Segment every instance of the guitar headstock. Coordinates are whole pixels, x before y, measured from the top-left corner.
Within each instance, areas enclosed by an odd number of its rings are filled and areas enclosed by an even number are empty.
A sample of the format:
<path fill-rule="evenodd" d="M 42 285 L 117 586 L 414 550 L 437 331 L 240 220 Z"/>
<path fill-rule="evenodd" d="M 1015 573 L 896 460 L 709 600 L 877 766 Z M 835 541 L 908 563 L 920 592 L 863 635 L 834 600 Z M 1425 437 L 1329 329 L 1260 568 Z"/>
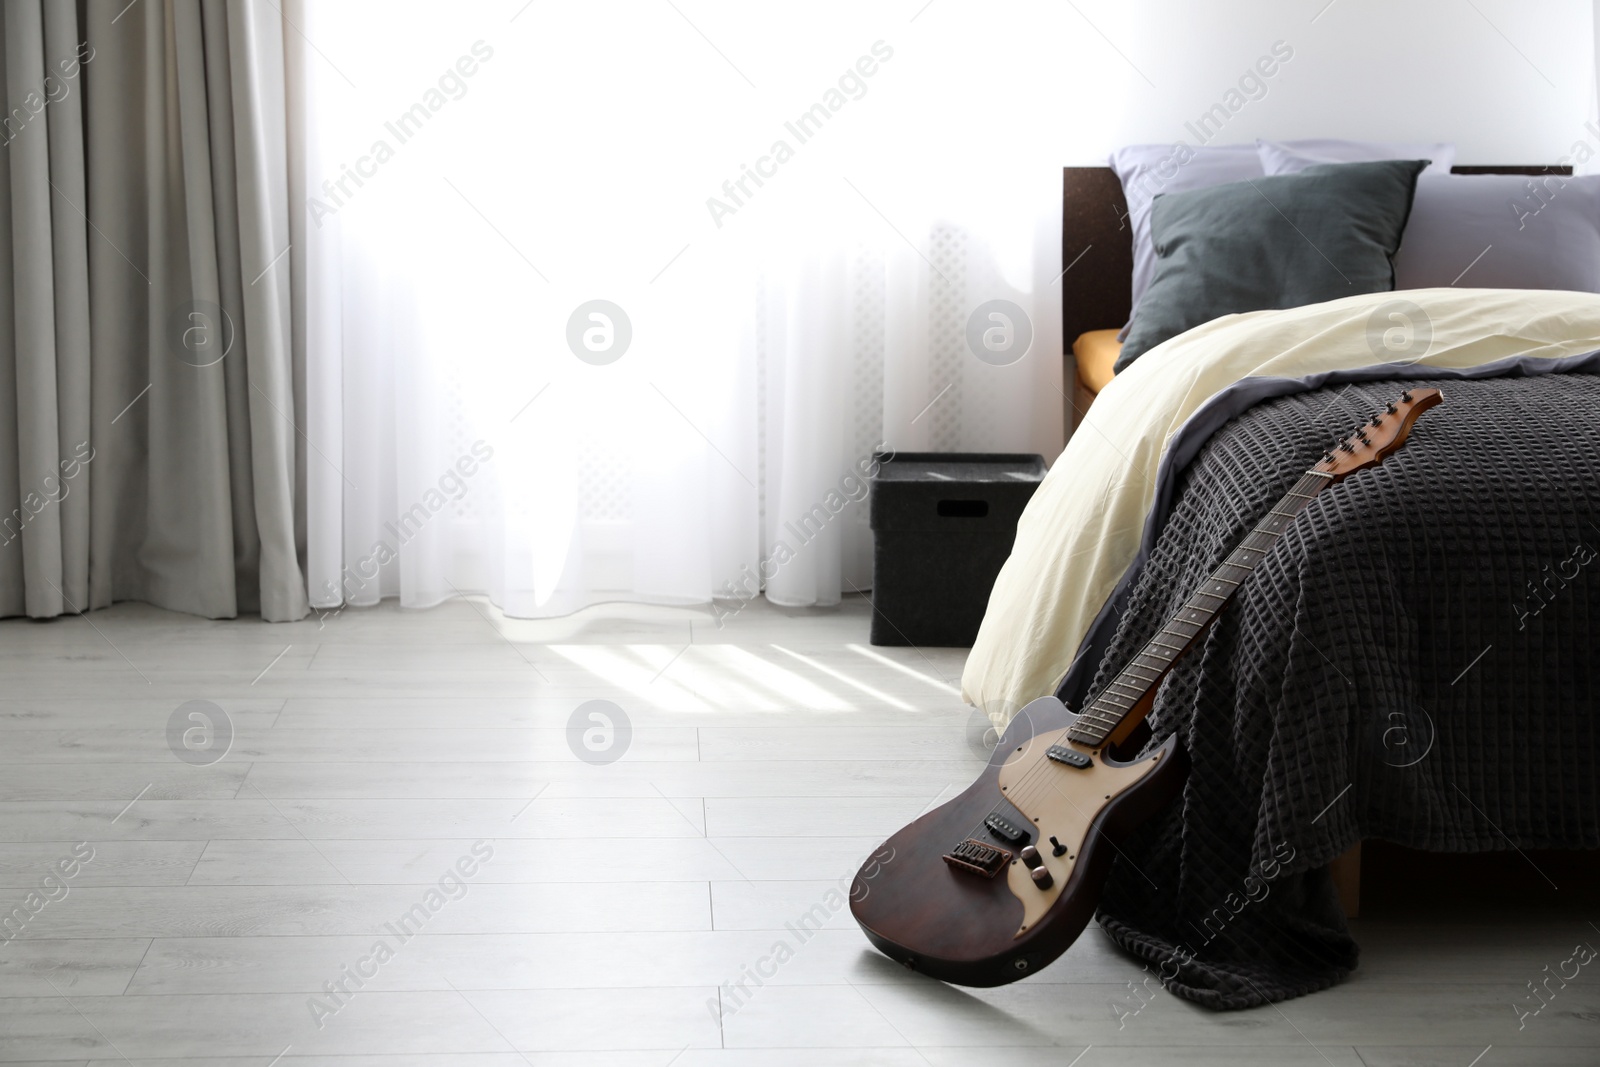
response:
<path fill-rule="evenodd" d="M 1405 442 L 1417 417 L 1443 400 L 1439 389 L 1425 388 L 1407 391 L 1323 456 L 1312 470 L 1331 475 L 1335 483 L 1364 468 L 1379 464 Z"/>

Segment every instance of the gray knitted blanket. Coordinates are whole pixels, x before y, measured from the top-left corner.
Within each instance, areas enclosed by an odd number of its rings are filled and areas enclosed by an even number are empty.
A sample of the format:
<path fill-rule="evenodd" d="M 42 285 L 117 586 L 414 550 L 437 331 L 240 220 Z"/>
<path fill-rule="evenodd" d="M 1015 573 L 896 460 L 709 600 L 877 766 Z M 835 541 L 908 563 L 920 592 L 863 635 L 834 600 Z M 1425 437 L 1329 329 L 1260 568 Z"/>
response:
<path fill-rule="evenodd" d="M 1179 733 L 1194 766 L 1180 800 L 1124 847 L 1103 895 L 1098 921 L 1119 946 L 1146 962 L 1171 992 L 1211 1008 L 1238 1009 L 1314 992 L 1342 980 L 1358 957 L 1325 865 L 1364 837 L 1435 851 L 1600 847 L 1600 624 L 1600 369 L 1593 358 L 1531 368 L 1511 362 L 1475 381 L 1410 367 L 1408 380 L 1351 380 L 1263 401 L 1220 427 L 1159 497 L 1140 560 L 1114 597 L 1058 693 L 1071 708 L 1098 692 L 1321 453 L 1410 385 L 1437 385 L 1446 401 L 1421 417 L 1402 451 L 1318 495 L 1163 684 L 1152 716 L 1157 742 Z"/>

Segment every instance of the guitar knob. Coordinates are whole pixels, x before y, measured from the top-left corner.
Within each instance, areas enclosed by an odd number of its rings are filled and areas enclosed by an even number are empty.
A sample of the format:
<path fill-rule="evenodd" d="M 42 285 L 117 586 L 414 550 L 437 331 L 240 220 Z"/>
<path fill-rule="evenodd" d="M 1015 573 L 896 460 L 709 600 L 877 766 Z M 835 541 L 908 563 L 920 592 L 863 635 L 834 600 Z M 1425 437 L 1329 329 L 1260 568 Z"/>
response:
<path fill-rule="evenodd" d="M 1019 855 L 1025 865 L 1032 869 L 1037 870 L 1042 865 L 1042 858 L 1038 850 L 1035 846 L 1030 844 L 1021 849 Z"/>
<path fill-rule="evenodd" d="M 1050 889 L 1053 884 L 1053 879 L 1049 870 L 1042 865 L 1032 868 L 1031 872 L 1031 876 L 1037 888 L 1044 890 Z"/>

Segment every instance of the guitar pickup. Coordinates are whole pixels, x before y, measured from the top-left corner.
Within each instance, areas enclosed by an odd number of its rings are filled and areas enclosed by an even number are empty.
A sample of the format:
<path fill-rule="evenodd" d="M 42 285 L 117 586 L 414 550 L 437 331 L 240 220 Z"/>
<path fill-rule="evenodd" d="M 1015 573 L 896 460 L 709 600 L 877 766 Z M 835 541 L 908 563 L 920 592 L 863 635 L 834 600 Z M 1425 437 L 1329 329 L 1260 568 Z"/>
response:
<path fill-rule="evenodd" d="M 986 828 L 999 839 L 1013 845 L 1027 841 L 1029 836 L 1027 832 L 1001 816 L 992 812 L 984 821 Z"/>
<path fill-rule="evenodd" d="M 941 858 L 953 868 L 991 879 L 1011 862 L 1011 852 L 974 839 L 967 839 Z"/>
<path fill-rule="evenodd" d="M 1072 748 L 1062 745 L 1054 745 L 1049 748 L 1046 754 L 1048 759 L 1079 769 L 1086 768 L 1092 765 L 1091 757 Z"/>

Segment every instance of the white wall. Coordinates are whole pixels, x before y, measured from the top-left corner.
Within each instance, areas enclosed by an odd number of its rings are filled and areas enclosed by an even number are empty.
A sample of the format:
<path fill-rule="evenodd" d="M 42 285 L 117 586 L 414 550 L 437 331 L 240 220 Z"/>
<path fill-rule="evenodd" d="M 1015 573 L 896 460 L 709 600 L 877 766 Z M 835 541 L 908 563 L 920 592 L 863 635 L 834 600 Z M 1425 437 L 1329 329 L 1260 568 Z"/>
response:
<path fill-rule="evenodd" d="M 1027 176 L 1039 177 L 1041 204 L 1059 189 L 1056 167 L 1102 163 L 1117 145 L 1194 139 L 1184 125 L 1210 108 L 1280 40 L 1294 53 L 1268 81 L 1266 93 L 1234 113 L 1218 142 L 1321 137 L 1455 142 L 1462 164 L 1552 163 L 1569 152 L 1595 110 L 1593 0 L 1248 0 L 878 0 L 815 0 L 802 6 L 731 4 L 731 0 L 694 0 L 692 13 L 701 28 L 761 86 L 753 90 L 724 68 L 729 87 L 718 99 L 718 133 L 729 146 L 758 144 L 775 119 L 801 109 L 864 44 L 882 37 L 896 52 L 866 97 L 805 165 L 832 174 L 887 167 L 915 177 L 898 186 L 933 203 L 1009 203 L 1026 212 L 1035 192 L 1013 188 Z M 700 185 L 741 162 L 712 148 Z"/>
<path fill-rule="evenodd" d="M 1063 149 L 1074 162 L 1092 162 L 1116 142 L 1189 140 L 1183 125 L 1220 100 L 1254 62 L 1281 39 L 1294 55 L 1268 82 L 1266 93 L 1234 114 L 1219 142 L 1318 136 L 1456 142 L 1461 163 L 1545 163 L 1566 154 L 1593 114 L 1595 38 L 1591 0 L 1332 0 L 1209 0 L 1199 3 L 1158 0 L 1080 0 L 1082 32 L 1071 47 L 1111 55 L 1117 66 L 1098 68 L 1110 77 L 1101 94 L 1111 121 L 1094 121 L 1087 137 L 1064 139 Z"/>

